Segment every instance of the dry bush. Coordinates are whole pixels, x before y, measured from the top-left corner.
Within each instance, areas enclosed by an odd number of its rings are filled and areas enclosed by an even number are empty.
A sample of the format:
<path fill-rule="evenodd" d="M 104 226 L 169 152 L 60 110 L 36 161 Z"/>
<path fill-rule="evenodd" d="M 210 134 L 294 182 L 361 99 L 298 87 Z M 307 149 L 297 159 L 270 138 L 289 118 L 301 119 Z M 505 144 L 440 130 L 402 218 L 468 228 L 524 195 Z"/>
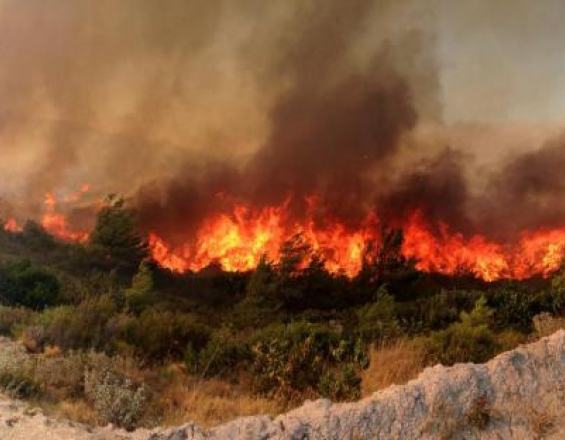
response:
<path fill-rule="evenodd" d="M 286 409 L 281 404 L 269 399 L 256 396 L 245 390 L 249 388 L 243 384 L 234 385 L 224 380 L 214 379 L 204 379 L 194 376 L 190 376 L 183 372 L 181 368 L 176 367 L 169 371 L 169 379 L 160 393 L 158 403 L 163 425 L 177 425 L 192 419 L 203 426 L 210 427 L 243 416 L 262 414 L 275 415 Z"/>
<path fill-rule="evenodd" d="M 549 313 L 545 312 L 534 316 L 533 321 L 535 332 L 538 337 L 543 337 L 548 336 L 561 329 L 565 328 L 565 317 L 561 316 L 554 316 Z"/>
<path fill-rule="evenodd" d="M 373 347 L 370 352 L 370 362 L 369 366 L 362 374 L 361 390 L 364 397 L 376 391 L 387 387 L 394 384 L 403 384 L 414 378 L 427 366 L 426 353 L 424 346 L 418 339 L 402 339 L 381 346 L 377 348 Z"/>

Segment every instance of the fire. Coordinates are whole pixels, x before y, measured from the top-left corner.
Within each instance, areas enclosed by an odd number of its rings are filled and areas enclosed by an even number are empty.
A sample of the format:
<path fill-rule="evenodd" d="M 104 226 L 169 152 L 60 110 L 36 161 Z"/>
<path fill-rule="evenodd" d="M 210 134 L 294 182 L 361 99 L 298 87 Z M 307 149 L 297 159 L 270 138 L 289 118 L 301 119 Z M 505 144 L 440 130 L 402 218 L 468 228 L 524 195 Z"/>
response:
<path fill-rule="evenodd" d="M 74 230 L 70 225 L 65 215 L 57 210 L 57 199 L 53 193 L 48 192 L 45 196 L 44 205 L 45 209 L 41 219 L 41 225 L 45 230 L 54 236 L 64 241 L 75 242 L 87 242 L 90 233 L 87 231 Z M 81 195 L 88 191 L 88 187 L 83 186 L 80 193 Z M 71 201 L 77 201 L 80 197 L 74 194 Z"/>
<path fill-rule="evenodd" d="M 254 210 L 241 205 L 235 205 L 231 213 L 219 214 L 209 219 L 196 233 L 194 240 L 175 247 L 168 243 L 154 231 L 149 236 L 149 243 L 153 258 L 162 266 L 177 272 L 196 271 L 216 262 L 226 271 L 242 271 L 254 269 L 263 255 L 276 263 L 280 258 L 281 245 L 292 236 L 299 234 L 312 251 L 322 257 L 326 269 L 332 273 L 343 273 L 351 278 L 358 274 L 362 266 L 364 254 L 368 244 L 379 240 L 379 222 L 375 215 L 370 215 L 357 230 L 350 230 L 337 220 L 329 226 L 317 227 L 311 219 L 301 222 L 288 222 L 285 205 Z M 488 282 L 505 278 L 524 279 L 537 275 L 547 277 L 560 267 L 565 251 L 565 229 L 541 230 L 522 233 L 517 243 L 499 243 L 478 235 L 467 237 L 451 230 L 446 224 L 440 223 L 437 233 L 418 211 L 403 223 L 404 240 L 401 251 L 404 257 L 414 261 L 417 270 L 452 275 L 469 273 Z"/>
<path fill-rule="evenodd" d="M 565 228 L 546 230 L 542 229 L 535 231 L 522 233 L 518 242 L 514 244 L 503 244 L 490 241 L 478 234 L 467 239 L 460 234 L 451 232 L 446 224 L 440 224 L 440 233 L 435 236 L 420 214 L 415 213 L 404 227 L 403 256 L 416 260 L 416 268 L 426 272 L 436 272 L 449 275 L 468 272 L 486 281 L 492 281 L 503 278 L 524 279 L 537 275 L 548 276 L 560 267 L 565 251 Z"/>
<path fill-rule="evenodd" d="M 357 231 L 349 231 L 342 223 L 337 222 L 328 227 L 317 227 L 313 221 L 302 223 L 288 221 L 284 207 L 269 207 L 253 211 L 241 205 L 236 205 L 231 214 L 221 214 L 211 219 L 199 230 L 193 243 L 174 248 L 169 245 L 155 233 L 150 234 L 149 243 L 153 258 L 164 267 L 180 272 L 197 271 L 213 263 L 219 263 L 224 271 L 245 271 L 255 268 L 263 255 L 272 261 L 279 261 L 282 245 L 291 237 L 299 235 L 311 249 L 311 255 L 318 254 L 323 258 L 326 269 L 332 273 L 342 272 L 349 276 L 354 276 L 361 268 L 363 252 L 366 244 L 376 237 L 373 232 L 374 228 L 365 227 Z"/>
<path fill-rule="evenodd" d="M 22 228 L 18 223 L 15 218 L 10 218 L 4 223 L 3 227 L 5 231 L 13 233 L 17 233 L 22 231 Z"/>

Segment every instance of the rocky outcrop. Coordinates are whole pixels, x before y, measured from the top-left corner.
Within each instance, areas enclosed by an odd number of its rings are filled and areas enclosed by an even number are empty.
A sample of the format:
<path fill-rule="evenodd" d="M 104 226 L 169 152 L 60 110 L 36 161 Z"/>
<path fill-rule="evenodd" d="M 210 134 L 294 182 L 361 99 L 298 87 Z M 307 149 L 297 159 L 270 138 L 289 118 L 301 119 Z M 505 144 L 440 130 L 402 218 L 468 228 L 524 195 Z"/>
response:
<path fill-rule="evenodd" d="M 403 386 L 394 386 L 354 403 L 333 404 L 327 400 L 308 402 L 299 408 L 275 418 L 260 416 L 241 418 L 207 431 L 192 423 L 172 429 L 127 433 L 106 428 L 87 431 L 84 427 L 51 420 L 40 414 L 30 415 L 13 403 L 3 404 L 0 408 L 0 439 L 22 439 L 35 438 L 59 440 L 76 439 L 180 440 L 253 439 L 322 439 L 326 440 L 359 439 L 505 439 L 565 438 L 565 331 L 561 330 L 551 336 L 502 354 L 485 364 L 459 364 L 452 367 L 436 366 L 425 370 L 418 378 Z"/>

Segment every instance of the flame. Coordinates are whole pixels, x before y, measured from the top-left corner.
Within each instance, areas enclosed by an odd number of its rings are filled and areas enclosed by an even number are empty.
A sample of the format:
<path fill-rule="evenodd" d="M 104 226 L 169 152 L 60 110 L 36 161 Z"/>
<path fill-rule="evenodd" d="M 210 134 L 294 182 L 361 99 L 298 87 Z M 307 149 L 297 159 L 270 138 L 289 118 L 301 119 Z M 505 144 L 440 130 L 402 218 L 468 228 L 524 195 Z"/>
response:
<path fill-rule="evenodd" d="M 41 224 L 45 230 L 54 236 L 64 241 L 73 242 L 78 242 L 82 243 L 87 241 L 90 233 L 87 231 L 74 230 L 70 225 L 65 215 L 57 210 L 57 200 L 54 194 L 50 192 L 45 194 L 44 204 L 45 210 L 41 218 Z M 78 201 L 81 195 L 88 191 L 89 187 L 85 185 L 81 188 L 80 195 L 74 193 L 65 200 L 68 201 Z"/>
<path fill-rule="evenodd" d="M 301 222 L 288 222 L 285 205 L 254 210 L 236 203 L 231 213 L 219 214 L 208 219 L 195 235 L 194 239 L 179 246 L 174 246 L 166 242 L 156 231 L 149 234 L 149 245 L 153 257 L 161 266 L 177 272 L 197 271 L 215 262 L 225 271 L 244 271 L 254 269 L 263 255 L 275 262 L 279 261 L 282 243 L 298 233 L 313 252 L 322 257 L 326 269 L 332 273 L 342 273 L 350 277 L 357 275 L 362 267 L 365 250 L 368 244 L 379 240 L 379 222 L 375 215 L 370 215 L 357 230 L 351 230 L 338 221 L 330 222 L 330 226 L 318 227 L 312 219 Z M 517 243 L 499 243 L 478 235 L 467 237 L 460 233 L 451 231 L 448 225 L 440 222 L 436 229 L 427 223 L 420 212 L 416 211 L 403 223 L 404 240 L 401 251 L 404 257 L 415 262 L 416 270 L 452 275 L 469 273 L 487 282 L 507 278 L 522 280 L 537 275 L 547 277 L 560 268 L 565 252 L 565 228 L 548 230 L 543 229 L 522 233 Z"/>
<path fill-rule="evenodd" d="M 508 278 L 520 280 L 539 275 L 547 277 L 560 268 L 565 250 L 565 228 L 548 230 L 544 229 L 522 233 L 516 244 L 503 244 L 490 241 L 478 234 L 466 239 L 461 234 L 451 232 L 446 224 L 440 224 L 439 234 L 434 235 L 419 212 L 415 212 L 404 228 L 403 256 L 416 260 L 416 268 L 426 272 L 436 272 L 448 275 L 453 275 L 464 272 L 470 273 L 486 281 Z"/>
<path fill-rule="evenodd" d="M 357 231 L 349 231 L 343 224 L 336 222 L 326 227 L 317 227 L 312 220 L 301 224 L 296 222 L 289 224 L 284 207 L 269 207 L 257 210 L 252 210 L 242 205 L 236 205 L 231 214 L 220 214 L 212 218 L 199 230 L 193 243 L 173 248 L 154 232 L 149 235 L 149 244 L 153 258 L 162 266 L 177 272 L 196 271 L 218 262 L 224 271 L 246 271 L 256 267 L 262 256 L 266 256 L 270 261 L 279 261 L 282 245 L 291 237 L 300 236 L 311 249 L 310 258 L 316 253 L 323 258 L 325 267 L 330 273 L 342 273 L 353 277 L 361 268 L 365 245 L 375 238 L 373 231 L 377 228 L 366 226 Z"/>
<path fill-rule="evenodd" d="M 22 231 L 22 228 L 18 223 L 15 218 L 10 218 L 4 223 L 3 227 L 5 231 L 13 233 L 17 233 Z"/>

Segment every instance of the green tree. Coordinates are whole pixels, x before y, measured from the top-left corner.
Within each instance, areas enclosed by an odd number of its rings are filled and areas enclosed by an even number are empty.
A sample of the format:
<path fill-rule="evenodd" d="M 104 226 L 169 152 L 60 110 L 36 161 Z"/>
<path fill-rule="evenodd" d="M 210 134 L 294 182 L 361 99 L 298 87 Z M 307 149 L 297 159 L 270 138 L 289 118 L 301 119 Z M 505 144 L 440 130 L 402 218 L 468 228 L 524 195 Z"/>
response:
<path fill-rule="evenodd" d="M 109 196 L 107 200 L 107 204 L 98 214 L 96 225 L 90 237 L 90 246 L 101 258 L 105 267 L 123 269 L 130 272 L 138 268 L 140 263 L 148 257 L 148 247 L 145 239 L 139 230 L 135 212 L 125 206 L 123 199 Z"/>
<path fill-rule="evenodd" d="M 139 267 L 138 271 L 133 278 L 131 287 L 125 291 L 125 301 L 127 309 L 136 313 L 140 313 L 151 301 L 154 288 L 154 279 L 152 270 L 146 262 L 142 262 Z"/>
<path fill-rule="evenodd" d="M 493 334 L 489 327 L 492 320 L 493 311 L 486 306 L 486 301 L 484 297 L 480 297 L 475 304 L 474 309 L 469 313 L 463 311 L 460 315 L 460 321 L 452 324 L 445 330 L 432 333 L 429 348 L 432 356 L 442 363 L 449 365 L 458 362 L 474 362 L 478 363 L 486 361 L 496 353 L 498 347 Z"/>

